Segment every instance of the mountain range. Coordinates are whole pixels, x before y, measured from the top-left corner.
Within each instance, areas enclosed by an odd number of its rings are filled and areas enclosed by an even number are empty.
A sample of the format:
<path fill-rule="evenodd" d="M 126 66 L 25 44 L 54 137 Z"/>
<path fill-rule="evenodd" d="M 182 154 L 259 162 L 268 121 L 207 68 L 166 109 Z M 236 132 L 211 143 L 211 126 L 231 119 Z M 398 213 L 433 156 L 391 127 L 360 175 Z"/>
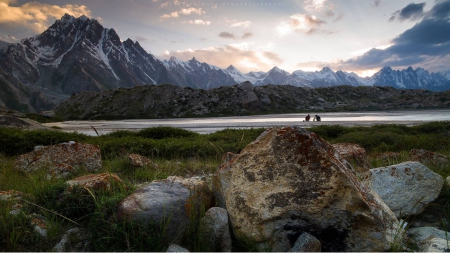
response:
<path fill-rule="evenodd" d="M 199 89 L 210 89 L 249 81 L 256 86 L 271 84 L 281 85 L 286 84 L 306 88 L 329 87 L 342 85 L 361 86 L 388 86 L 405 89 L 425 89 L 433 91 L 441 91 L 450 89 L 450 73 L 430 73 L 423 68 L 399 70 L 394 70 L 389 67 L 385 67 L 371 77 L 360 77 L 354 73 L 339 71 L 335 72 L 326 67 L 319 71 L 309 72 L 298 70 L 291 73 L 275 67 L 267 72 L 258 72 L 242 73 L 232 65 L 224 69 L 193 59 L 184 62 L 173 57 L 168 60 L 161 60 L 144 50 L 139 43 L 129 39 L 122 41 L 114 29 L 105 28 L 96 20 L 82 16 L 77 18 L 66 14 L 41 34 L 21 40 L 18 44 L 0 41 L 0 106 L 27 112 L 49 110 L 75 93 L 83 91 L 103 91 L 117 88 L 166 83 Z"/>

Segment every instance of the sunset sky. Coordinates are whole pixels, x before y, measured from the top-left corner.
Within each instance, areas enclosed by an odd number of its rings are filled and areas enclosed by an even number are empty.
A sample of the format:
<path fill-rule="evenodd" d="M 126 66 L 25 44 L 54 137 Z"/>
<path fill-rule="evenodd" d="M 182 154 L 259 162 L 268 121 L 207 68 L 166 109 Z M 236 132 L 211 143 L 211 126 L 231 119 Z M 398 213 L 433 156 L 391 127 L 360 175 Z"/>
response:
<path fill-rule="evenodd" d="M 188 60 L 192 58 L 224 68 L 232 64 L 243 72 L 256 71 L 267 71 L 276 66 L 290 72 L 300 69 L 308 71 L 317 70 L 327 66 L 335 70 L 353 71 L 362 76 L 370 76 L 384 66 L 390 66 L 395 69 L 420 66 L 430 71 L 450 71 L 450 1 L 423 0 L 418 2 L 399 0 L 308 0 L 301 1 L 233 0 L 226 1 L 198 0 L 52 0 L 25 1 L 21 0 L 0 0 L 0 40 L 12 42 L 41 33 L 57 19 L 68 13 L 77 17 L 81 15 L 96 19 L 106 28 L 114 28 L 122 40 L 129 38 L 140 43 L 142 47 L 160 59 L 167 59 L 174 56 L 181 60 Z"/>

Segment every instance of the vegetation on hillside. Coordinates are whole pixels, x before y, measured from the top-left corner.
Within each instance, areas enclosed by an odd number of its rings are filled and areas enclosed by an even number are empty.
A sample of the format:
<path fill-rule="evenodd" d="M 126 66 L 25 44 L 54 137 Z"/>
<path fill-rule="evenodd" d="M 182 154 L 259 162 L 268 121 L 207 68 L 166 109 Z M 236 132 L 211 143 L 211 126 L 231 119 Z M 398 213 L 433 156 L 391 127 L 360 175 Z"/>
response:
<path fill-rule="evenodd" d="M 0 251 L 51 251 L 66 230 L 71 227 L 81 227 L 86 229 L 92 251 L 166 251 L 167 244 L 161 236 L 143 228 L 138 224 L 114 222 L 111 218 L 119 202 L 136 189 L 137 185 L 157 179 L 164 179 L 171 175 L 189 176 L 213 174 L 222 161 L 222 155 L 227 152 L 239 153 L 243 148 L 258 137 L 265 129 L 249 129 L 243 130 L 229 129 L 204 135 L 180 129 L 167 127 L 156 127 L 142 130 L 138 132 L 119 131 L 97 137 L 59 131 L 30 131 L 8 128 L 0 128 L 0 191 L 13 190 L 24 192 L 22 204 L 24 213 L 36 213 L 47 219 L 47 237 L 43 237 L 36 232 L 31 224 L 31 218 L 23 214 L 16 215 L 10 212 L 14 209 L 13 201 L 0 201 Z M 450 122 L 434 122 L 411 127 L 400 125 L 379 125 L 371 127 L 318 126 L 308 129 L 318 134 L 331 143 L 346 142 L 357 143 L 366 149 L 373 166 L 384 166 L 406 161 L 410 149 L 424 149 L 450 156 Z M 45 171 L 37 171 L 30 174 L 24 174 L 14 169 L 13 162 L 16 156 L 33 150 L 34 146 L 55 144 L 70 141 L 84 142 L 99 145 L 102 151 L 103 167 L 99 173 L 107 172 L 116 173 L 125 183 L 127 187 L 117 185 L 110 191 L 88 191 L 75 188 L 70 194 L 66 194 L 68 186 L 63 179 L 47 179 Z M 137 153 L 151 158 L 158 168 L 148 167 L 141 169 L 132 169 L 125 155 L 130 153 Z M 438 201 L 442 217 L 450 221 L 450 195 L 444 191 Z M 194 233 L 185 240 L 191 251 L 201 251 L 202 239 Z M 429 168 L 446 177 L 450 175 L 450 165 L 440 166 L 429 164 Z M 384 152 L 397 152 L 401 155 L 392 160 L 381 160 L 375 155 Z M 237 242 L 236 247 L 239 251 L 252 249 L 250 245 L 242 249 L 245 242 Z M 81 171 L 73 177 L 84 175 L 88 171 Z"/>

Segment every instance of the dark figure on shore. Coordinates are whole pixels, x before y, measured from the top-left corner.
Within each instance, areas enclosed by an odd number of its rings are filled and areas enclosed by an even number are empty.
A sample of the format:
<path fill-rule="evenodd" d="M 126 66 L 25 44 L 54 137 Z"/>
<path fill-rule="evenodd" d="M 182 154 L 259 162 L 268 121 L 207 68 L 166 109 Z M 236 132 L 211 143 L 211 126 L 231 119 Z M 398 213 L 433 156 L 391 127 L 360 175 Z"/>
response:
<path fill-rule="evenodd" d="M 305 121 L 310 121 L 310 115 L 309 114 L 305 117 Z"/>
<path fill-rule="evenodd" d="M 321 117 L 319 115 L 315 115 L 314 119 L 312 120 L 315 121 L 321 121 Z"/>

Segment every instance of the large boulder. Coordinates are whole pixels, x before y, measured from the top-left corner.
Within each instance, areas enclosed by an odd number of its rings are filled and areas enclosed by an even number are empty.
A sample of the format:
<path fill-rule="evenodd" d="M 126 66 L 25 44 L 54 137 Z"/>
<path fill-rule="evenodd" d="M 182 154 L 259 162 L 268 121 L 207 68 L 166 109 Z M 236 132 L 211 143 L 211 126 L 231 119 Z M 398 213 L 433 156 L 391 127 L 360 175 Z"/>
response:
<path fill-rule="evenodd" d="M 355 165 L 355 168 L 357 172 L 363 172 L 367 171 L 372 168 L 371 167 L 368 161 L 366 150 L 364 148 L 357 144 L 351 143 L 337 143 L 332 145 L 338 152 L 341 156 L 341 157 L 345 159 L 349 162 Z"/>
<path fill-rule="evenodd" d="M 369 187 L 374 190 L 389 207 L 394 212 L 397 217 L 402 217 L 421 213 L 428 204 L 436 199 L 439 195 L 444 182 L 443 178 L 430 170 L 422 164 L 417 162 L 406 162 L 390 166 L 372 169 L 364 175 L 363 182 Z"/>
<path fill-rule="evenodd" d="M 169 242 L 177 243 L 181 241 L 187 228 L 191 222 L 202 215 L 202 210 L 207 210 L 213 205 L 213 194 L 205 182 L 200 178 L 192 178 L 170 177 L 165 180 L 155 181 L 145 186 L 138 189 L 132 194 L 121 201 L 118 208 L 116 217 L 120 220 L 124 220 L 136 222 L 143 224 L 152 224 L 154 229 L 161 229 L 162 237 Z"/>
<path fill-rule="evenodd" d="M 47 169 L 49 177 L 66 177 L 76 170 L 83 167 L 90 172 L 94 172 L 102 168 L 101 154 L 99 146 L 90 144 L 71 142 L 65 143 L 47 146 L 36 146 L 32 152 L 18 156 L 14 161 L 14 165 L 16 169 L 26 172 L 31 172 L 38 169 L 43 168 Z"/>
<path fill-rule="evenodd" d="M 260 250 L 267 249 L 275 251 L 286 251 L 291 249 L 300 235 L 306 232 L 317 238 L 321 242 L 323 251 L 383 251 L 388 250 L 393 239 L 393 234 L 398 225 L 396 217 L 374 192 L 359 181 L 350 168 L 346 167 L 338 154 L 330 144 L 317 135 L 299 127 L 269 128 L 242 151 L 238 157 L 223 165 L 216 174 L 215 182 L 220 182 L 217 190 L 222 192 L 235 236 L 240 240 L 256 243 Z"/>
<path fill-rule="evenodd" d="M 258 96 L 254 93 L 254 87 L 251 82 L 247 81 L 246 82 L 240 83 L 238 86 L 239 89 L 243 90 L 245 94 L 243 99 L 242 101 L 242 105 L 243 109 L 245 109 L 249 111 L 253 111 L 257 109 L 258 108 L 260 103 L 259 102 Z"/>

